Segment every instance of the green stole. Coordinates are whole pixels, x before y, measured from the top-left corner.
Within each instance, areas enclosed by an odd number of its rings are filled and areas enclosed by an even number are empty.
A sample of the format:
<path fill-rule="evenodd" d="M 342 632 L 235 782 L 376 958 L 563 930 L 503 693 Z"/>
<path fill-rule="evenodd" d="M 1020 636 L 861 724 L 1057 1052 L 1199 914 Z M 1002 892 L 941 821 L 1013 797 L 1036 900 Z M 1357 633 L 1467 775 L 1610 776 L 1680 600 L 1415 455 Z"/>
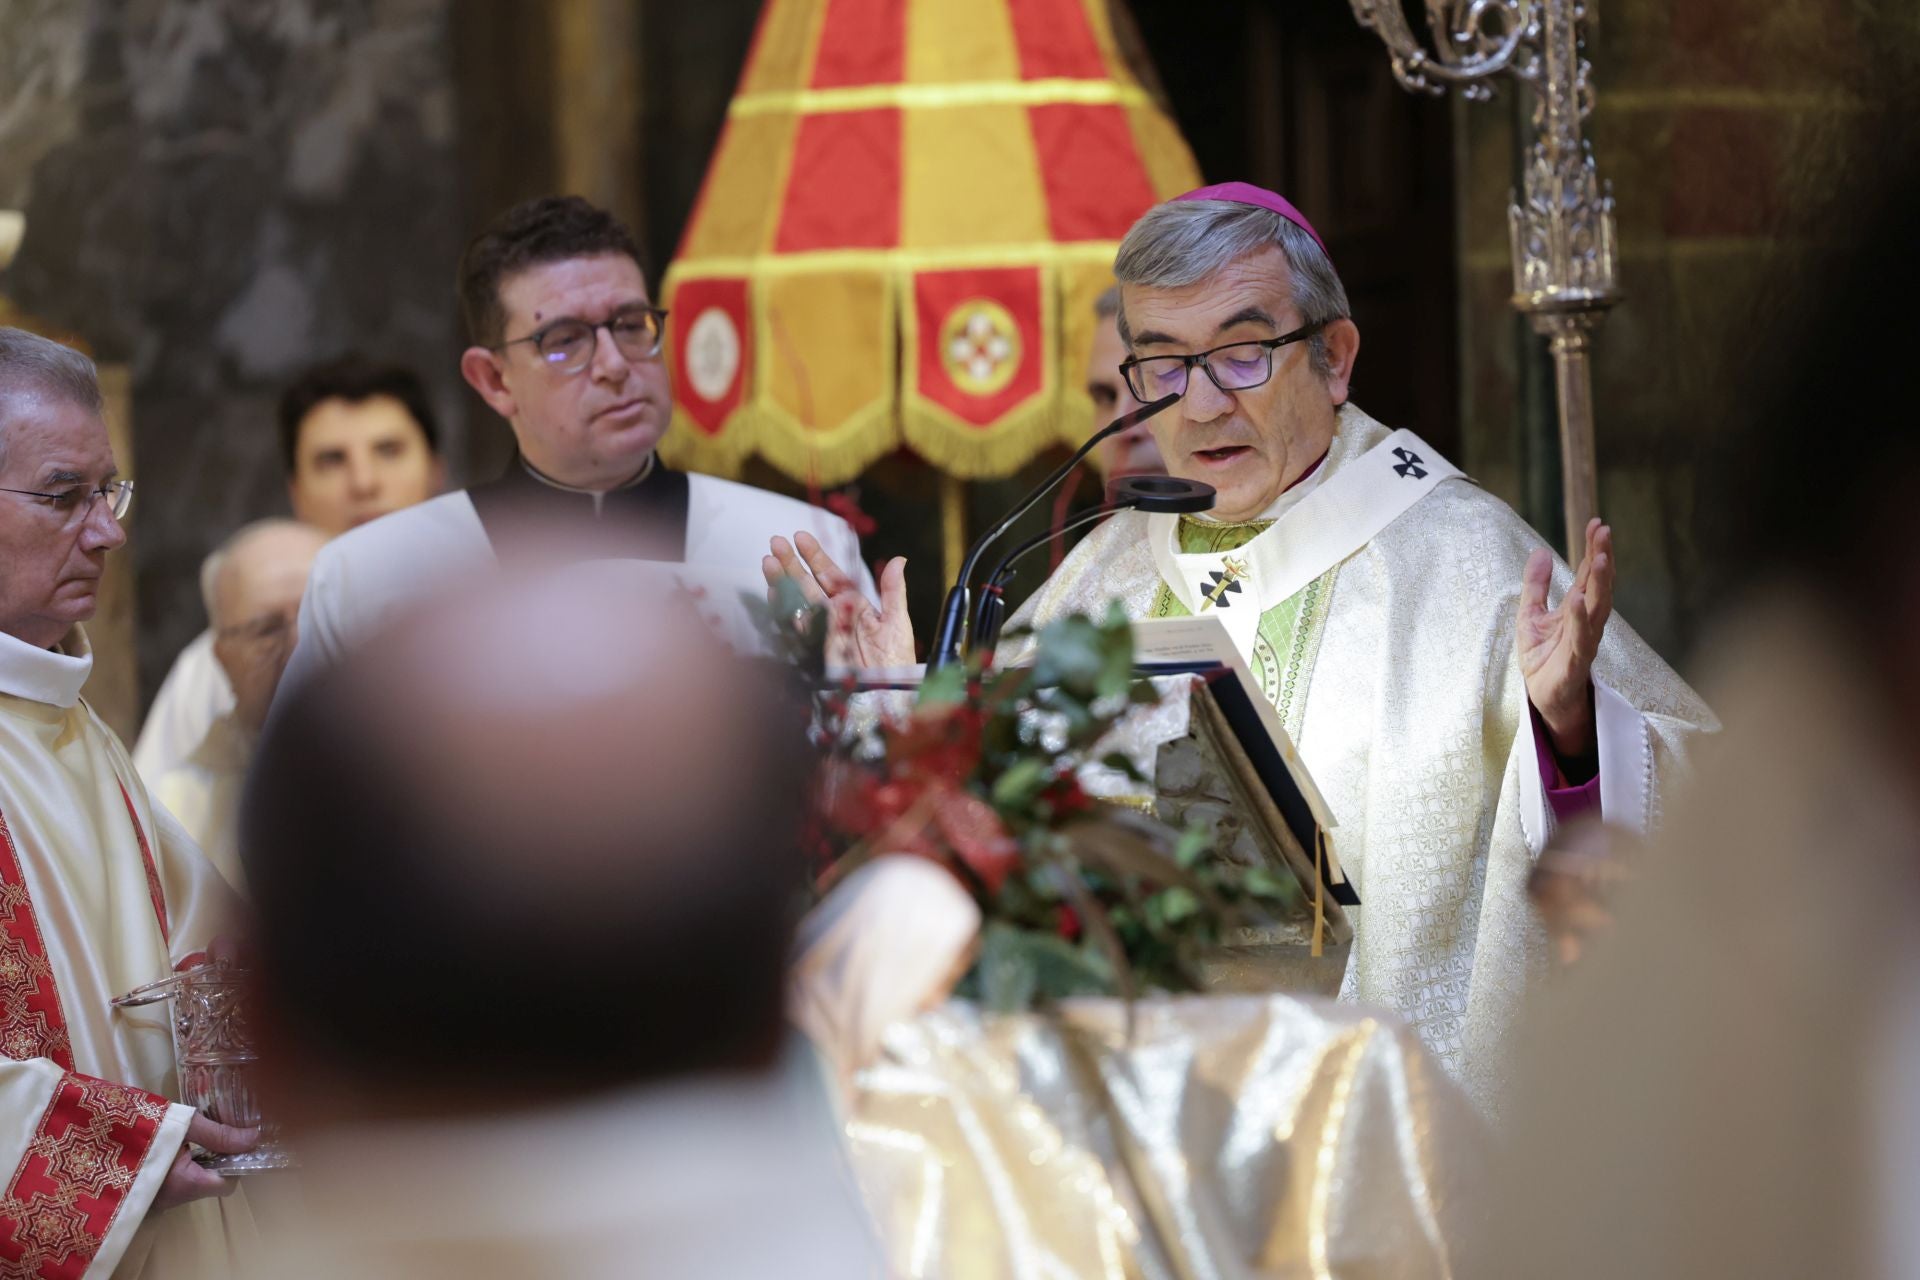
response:
<path fill-rule="evenodd" d="M 1276 708 L 1289 734 L 1298 743 L 1304 712 L 1306 692 L 1331 599 L 1335 566 L 1261 616 L 1249 664 L 1266 697 Z M 1179 529 L 1180 552 L 1187 554 L 1217 554 L 1243 547 L 1272 526 L 1271 519 L 1239 523 L 1217 523 L 1182 517 Z M 1152 617 L 1182 617 L 1191 615 L 1169 586 L 1162 581 L 1150 611 Z"/>

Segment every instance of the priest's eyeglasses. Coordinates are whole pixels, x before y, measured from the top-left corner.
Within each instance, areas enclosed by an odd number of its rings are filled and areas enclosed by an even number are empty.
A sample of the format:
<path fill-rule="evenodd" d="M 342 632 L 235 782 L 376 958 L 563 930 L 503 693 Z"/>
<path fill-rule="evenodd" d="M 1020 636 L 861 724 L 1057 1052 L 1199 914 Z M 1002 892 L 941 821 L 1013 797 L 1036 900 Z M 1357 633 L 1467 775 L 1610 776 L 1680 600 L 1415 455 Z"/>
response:
<path fill-rule="evenodd" d="M 571 318 L 560 319 L 529 335 L 504 342 L 501 349 L 521 343 L 531 344 L 542 361 L 556 372 L 571 374 L 584 369 L 593 359 L 599 329 L 606 329 L 623 356 L 630 360 L 643 360 L 657 357 L 661 349 L 667 310 L 644 306 L 627 308 L 599 324 Z"/>
<path fill-rule="evenodd" d="M 0 488 L 2 492 L 43 499 L 50 508 L 64 516 L 67 523 L 78 525 L 89 516 L 96 501 L 105 500 L 115 520 L 123 520 L 130 510 L 135 482 L 128 480 L 114 480 L 90 490 L 78 485 L 56 492 L 49 492 L 7 488 Z"/>
<path fill-rule="evenodd" d="M 1274 355 L 1278 348 L 1310 338 L 1319 333 L 1327 322 L 1321 321 L 1302 326 L 1273 339 L 1229 344 L 1190 355 L 1131 357 L 1118 366 L 1134 398 L 1142 403 L 1150 403 L 1169 395 L 1184 395 L 1189 387 L 1190 370 L 1198 365 L 1220 391 L 1227 392 L 1256 388 L 1271 379 Z"/>

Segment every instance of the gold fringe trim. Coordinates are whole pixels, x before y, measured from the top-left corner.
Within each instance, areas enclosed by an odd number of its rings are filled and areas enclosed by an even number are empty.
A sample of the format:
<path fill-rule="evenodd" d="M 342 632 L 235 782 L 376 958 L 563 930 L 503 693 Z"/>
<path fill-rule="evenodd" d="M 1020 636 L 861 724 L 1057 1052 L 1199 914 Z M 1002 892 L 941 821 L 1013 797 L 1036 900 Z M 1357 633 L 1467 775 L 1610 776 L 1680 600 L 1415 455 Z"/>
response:
<path fill-rule="evenodd" d="M 909 400 L 901 409 L 901 430 L 907 444 L 948 474 L 971 480 L 1000 478 L 1014 473 L 1044 450 L 1059 446 L 1062 414 L 1055 397 L 1038 394 L 988 427 L 974 427 L 921 397 Z"/>
<path fill-rule="evenodd" d="M 774 406 L 756 406 L 753 433 L 758 453 L 771 465 L 796 481 L 825 488 L 845 484 L 857 478 L 870 465 L 899 446 L 899 435 L 892 402 L 894 390 L 829 430 L 809 429 Z"/>

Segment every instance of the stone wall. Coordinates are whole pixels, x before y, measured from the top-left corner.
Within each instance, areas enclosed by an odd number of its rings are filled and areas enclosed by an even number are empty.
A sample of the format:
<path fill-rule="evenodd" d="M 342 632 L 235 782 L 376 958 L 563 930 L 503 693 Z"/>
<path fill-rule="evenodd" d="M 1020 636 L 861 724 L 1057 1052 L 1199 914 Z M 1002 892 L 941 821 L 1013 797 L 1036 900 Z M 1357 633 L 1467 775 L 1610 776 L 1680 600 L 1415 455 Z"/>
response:
<path fill-rule="evenodd" d="M 450 459 L 463 458 L 451 276 L 462 237 L 446 0 L 0 0 L 0 205 L 28 211 L 27 239 L 0 289 L 24 310 L 86 337 L 101 359 L 130 366 L 138 491 L 130 550 L 138 569 L 141 683 L 149 696 L 179 647 L 204 624 L 195 580 L 201 558 L 214 542 L 244 520 L 285 511 L 283 473 L 272 415 L 279 387 L 303 365 L 353 347 L 414 365 L 428 380 L 449 433 Z"/>
<path fill-rule="evenodd" d="M 1695 534 L 1696 471 L 1703 451 L 1742 403 L 1758 325 L 1779 276 L 1795 266 L 1794 217 L 1831 187 L 1830 176 L 1856 152 L 1857 126 L 1878 85 L 1912 67 L 1920 47 L 1920 6 L 1849 0 L 1785 0 L 1759 5 L 1732 0 L 1597 0 L 1591 54 L 1598 94 L 1590 131 L 1602 177 L 1611 178 L 1618 207 L 1623 303 L 1611 313 L 1596 340 L 1595 388 L 1602 513 L 1615 523 L 1620 562 L 1619 608 L 1665 656 L 1683 660 L 1705 619 L 1707 570 Z M 1513 318 L 1506 217 L 1519 106 L 1509 91 L 1498 102 L 1457 108 L 1464 465 L 1548 532 L 1558 529 L 1551 373 L 1542 343 Z"/>

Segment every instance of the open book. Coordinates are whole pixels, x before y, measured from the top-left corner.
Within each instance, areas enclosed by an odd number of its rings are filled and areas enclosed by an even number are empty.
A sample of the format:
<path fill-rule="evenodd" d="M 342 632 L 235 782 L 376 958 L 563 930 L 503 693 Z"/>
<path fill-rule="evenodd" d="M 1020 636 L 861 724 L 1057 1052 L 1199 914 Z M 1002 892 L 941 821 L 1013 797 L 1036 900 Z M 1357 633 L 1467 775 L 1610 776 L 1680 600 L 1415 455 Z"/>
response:
<path fill-rule="evenodd" d="M 1316 845 L 1337 823 L 1279 718 L 1221 623 L 1212 616 L 1142 620 L 1134 623 L 1135 661 L 1142 674 L 1159 678 L 1185 675 L 1199 678 L 1190 691 L 1186 734 L 1160 743 L 1154 770 L 1158 815 L 1178 828 L 1198 819 L 1215 828 L 1218 848 L 1267 862 L 1284 861 L 1310 896 L 1314 882 Z M 1326 886 L 1332 901 L 1343 906 L 1359 905 L 1358 893 L 1340 865 L 1331 838 L 1324 849 Z M 1334 930 L 1336 938 L 1346 933 L 1344 918 Z"/>
<path fill-rule="evenodd" d="M 1325 881 L 1320 913 L 1324 940 L 1342 952 L 1353 934 L 1343 908 L 1360 905 L 1360 894 L 1341 866 L 1332 836 L 1336 819 L 1304 765 L 1281 720 L 1218 618 L 1204 616 L 1134 621 L 1136 668 L 1160 691 L 1160 703 L 1137 708 L 1089 756 L 1096 760 L 1112 750 L 1127 756 L 1140 776 L 1153 780 L 1153 794 L 1144 796 L 1126 775 L 1090 762 L 1080 776 L 1091 795 L 1148 809 L 1174 829 L 1203 826 L 1221 855 L 1289 877 L 1300 887 L 1304 910 L 1277 928 L 1233 940 L 1244 972 L 1226 983 L 1268 989 L 1278 986 L 1324 988 L 1330 973 L 1336 981 L 1341 965 L 1318 961 L 1276 983 L 1271 969 L 1293 963 L 1283 954 L 1298 948 L 1301 963 L 1308 961 L 1315 921 L 1313 904 L 1317 879 Z M 860 689 L 916 689 L 924 667 L 852 672 Z M 1324 876 L 1316 875 L 1316 852 L 1324 855 Z"/>

